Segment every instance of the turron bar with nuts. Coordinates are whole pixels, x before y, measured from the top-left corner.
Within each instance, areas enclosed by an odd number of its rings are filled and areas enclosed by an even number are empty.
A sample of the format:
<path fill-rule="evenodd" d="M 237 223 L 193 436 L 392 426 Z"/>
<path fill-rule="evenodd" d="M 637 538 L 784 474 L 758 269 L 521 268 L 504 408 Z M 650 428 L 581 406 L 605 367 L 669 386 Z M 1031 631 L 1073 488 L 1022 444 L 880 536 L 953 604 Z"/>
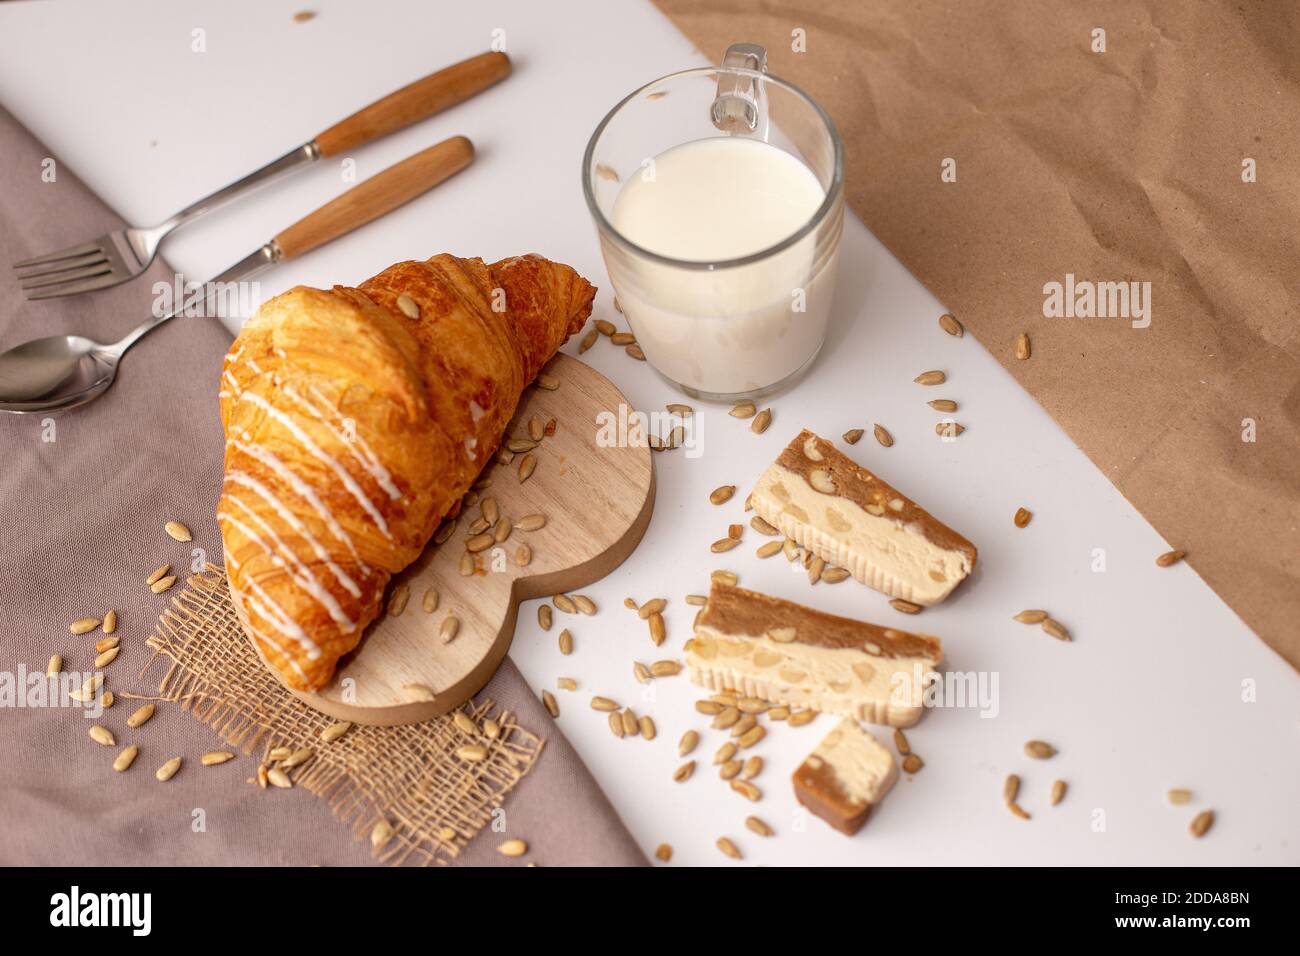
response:
<path fill-rule="evenodd" d="M 926 681 L 942 660 L 942 645 L 936 637 L 900 631 L 825 613 L 774 597 L 726 584 L 714 583 L 708 601 L 696 619 L 694 635 L 685 645 L 687 666 L 693 682 L 716 691 L 734 690 L 744 697 L 757 697 L 776 705 L 800 707 L 898 727 L 912 727 L 922 716 Z"/>
<path fill-rule="evenodd" d="M 882 800 L 898 778 L 898 769 L 891 752 L 853 720 L 846 718 L 839 723 L 793 773 L 794 792 L 798 802 L 839 831 L 851 835 L 860 829 L 874 806 Z"/>
<path fill-rule="evenodd" d="M 751 500 L 754 511 L 786 536 L 831 564 L 847 569 L 856 580 L 893 597 L 928 607 L 945 599 L 975 566 L 978 551 L 970 541 L 953 531 L 879 477 L 835 449 L 832 443 L 804 429 L 766 470 L 753 489 Z"/>

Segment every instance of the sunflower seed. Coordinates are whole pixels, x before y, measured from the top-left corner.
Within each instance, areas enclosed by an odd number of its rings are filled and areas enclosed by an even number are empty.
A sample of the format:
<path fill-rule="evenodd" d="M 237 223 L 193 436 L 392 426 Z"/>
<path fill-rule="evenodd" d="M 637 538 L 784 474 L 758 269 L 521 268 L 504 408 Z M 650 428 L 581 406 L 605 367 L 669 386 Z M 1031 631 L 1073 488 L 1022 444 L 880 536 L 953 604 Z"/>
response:
<path fill-rule="evenodd" d="M 1014 616 L 1012 619 L 1025 624 L 1041 624 L 1050 617 L 1046 611 L 1037 609 L 1027 609 Z"/>
<path fill-rule="evenodd" d="M 955 412 L 959 409 L 957 402 L 945 399 L 938 399 L 927 402 L 928 406 L 935 410 L 943 412 Z"/>
<path fill-rule="evenodd" d="M 62 656 L 56 653 L 50 657 L 47 667 L 47 676 L 54 677 L 62 670 Z"/>
<path fill-rule="evenodd" d="M 652 615 L 661 613 L 666 607 L 667 603 L 666 599 L 660 598 L 652 598 L 638 608 L 638 616 L 643 620 L 648 620 Z"/>
<path fill-rule="evenodd" d="M 664 642 L 666 638 L 666 627 L 664 619 L 661 614 L 655 613 L 648 618 L 649 629 L 652 642 L 655 646 L 661 646 Z"/>
<path fill-rule="evenodd" d="M 665 863 L 670 861 L 673 853 L 673 849 L 670 844 L 663 843 L 658 845 L 655 851 L 655 857 L 660 861 Z"/>
<path fill-rule="evenodd" d="M 176 575 L 168 575 L 155 582 L 151 587 L 152 593 L 156 594 L 163 593 L 175 584 L 177 579 Z"/>
<path fill-rule="evenodd" d="M 300 748 L 292 753 L 290 756 L 281 762 L 281 768 L 287 770 L 297 766 L 305 762 L 314 756 L 314 751 L 310 748 Z"/>
<path fill-rule="evenodd" d="M 685 603 L 694 606 L 704 606 L 707 602 L 707 598 L 705 595 L 691 594 L 685 597 Z"/>
<path fill-rule="evenodd" d="M 457 637 L 461 623 L 459 618 L 453 615 L 448 615 L 443 621 L 440 626 L 440 638 L 443 644 L 449 644 Z"/>
<path fill-rule="evenodd" d="M 621 714 L 617 712 L 611 711 L 608 715 L 608 725 L 612 734 L 618 738 L 623 739 L 626 733 Z"/>
<path fill-rule="evenodd" d="M 715 583 L 735 586 L 738 582 L 738 576 L 733 572 L 722 569 L 711 572 L 710 580 Z"/>
<path fill-rule="evenodd" d="M 1052 783 L 1050 798 L 1050 805 L 1055 806 L 1059 804 L 1065 796 L 1067 789 L 1067 785 L 1064 780 L 1058 779 Z"/>
<path fill-rule="evenodd" d="M 653 663 L 650 668 L 650 673 L 656 677 L 668 677 L 678 675 L 681 671 L 681 663 L 671 660 L 661 660 Z"/>
<path fill-rule="evenodd" d="M 513 438 L 507 440 L 505 444 L 506 448 L 513 453 L 520 454 L 533 450 L 537 447 L 537 442 L 531 439 L 521 438 Z"/>
<path fill-rule="evenodd" d="M 466 552 L 461 555 L 459 562 L 459 572 L 462 577 L 468 577 L 474 575 L 477 569 L 477 562 L 475 556 L 468 552 Z"/>
<path fill-rule="evenodd" d="M 819 556 L 813 556 L 808 566 L 808 577 L 810 584 L 815 585 L 820 579 L 825 568 L 825 560 Z"/>
<path fill-rule="evenodd" d="M 202 766 L 213 766 L 222 764 L 234 758 L 234 753 L 222 751 L 204 753 L 199 760 Z"/>
<path fill-rule="evenodd" d="M 679 757 L 684 757 L 695 750 L 699 742 L 699 735 L 697 731 L 693 730 L 688 730 L 682 736 L 679 741 L 678 750 Z"/>
<path fill-rule="evenodd" d="M 962 323 L 949 313 L 944 313 L 939 318 L 939 326 L 948 334 L 959 338 L 963 336 L 964 330 Z"/>
<path fill-rule="evenodd" d="M 465 544 L 467 551 L 472 554 L 481 552 L 492 546 L 496 542 L 492 534 L 488 533 L 482 533 L 474 535 L 466 540 Z"/>
<path fill-rule="evenodd" d="M 456 756 L 462 760 L 473 763 L 481 762 L 487 758 L 487 747 L 477 744 L 470 745 L 464 745 L 456 749 Z"/>
<path fill-rule="evenodd" d="M 483 732 L 486 737 L 491 740 L 497 740 L 501 734 L 501 726 L 496 720 L 490 719 L 485 719 L 483 725 Z M 576 682 L 573 687 L 576 688 Z"/>
<path fill-rule="evenodd" d="M 409 601 L 410 591 L 408 585 L 404 583 L 399 585 L 393 590 L 388 607 L 388 614 L 393 617 L 400 616 L 404 611 Z"/>
<path fill-rule="evenodd" d="M 673 780 L 679 783 L 684 782 L 690 778 L 695 770 L 696 764 L 695 760 L 689 760 L 682 764 L 674 771 Z"/>
<path fill-rule="evenodd" d="M 95 649 L 97 653 L 102 653 L 113 648 L 117 648 L 120 644 L 120 635 L 112 635 L 114 636 L 104 638 L 96 642 Z"/>
<path fill-rule="evenodd" d="M 78 691 L 68 694 L 71 698 L 80 702 L 89 702 L 95 695 L 102 686 L 104 681 L 103 675 L 95 674 L 86 680 Z"/>
<path fill-rule="evenodd" d="M 621 712 L 620 716 L 622 723 L 625 736 L 636 737 L 639 733 L 639 723 L 636 713 L 630 708 L 626 708 Z"/>
<path fill-rule="evenodd" d="M 573 596 L 573 602 L 580 613 L 590 616 L 597 614 L 597 607 L 593 600 L 585 595 L 579 594 Z"/>
<path fill-rule="evenodd" d="M 619 710 L 619 705 L 613 700 L 609 698 L 601 696 L 593 696 L 590 701 L 590 705 L 593 710 L 605 712 L 613 712 Z"/>
<path fill-rule="evenodd" d="M 114 746 L 116 742 L 114 737 L 110 730 L 100 725 L 94 725 L 89 728 L 88 733 L 92 740 L 103 746 Z"/>
<path fill-rule="evenodd" d="M 914 753 L 910 753 L 904 757 L 902 764 L 902 768 L 904 772 L 914 774 L 923 768 L 924 764 L 920 757 Z"/>
<path fill-rule="evenodd" d="M 102 624 L 100 618 L 84 618 L 73 622 L 70 626 L 70 633 L 74 635 L 82 635 L 90 632 L 97 628 Z"/>
<path fill-rule="evenodd" d="M 542 514 L 530 514 L 520 519 L 514 526 L 521 531 L 530 532 L 539 530 L 546 525 L 546 517 Z"/>
<path fill-rule="evenodd" d="M 374 850 L 379 850 L 391 840 L 394 834 L 393 828 L 387 820 L 381 818 L 374 825 L 370 833 L 370 842 Z"/>
<path fill-rule="evenodd" d="M 1203 837 L 1209 830 L 1213 824 L 1215 819 L 1215 811 L 1206 809 L 1200 812 L 1192 821 L 1189 828 L 1192 835 L 1197 838 Z"/>
<path fill-rule="evenodd" d="M 946 376 L 944 372 L 938 370 L 924 371 L 914 379 L 915 383 L 928 386 L 942 384 L 946 382 Z"/>
<path fill-rule="evenodd" d="M 179 770 L 182 764 L 182 757 L 174 757 L 164 763 L 155 773 L 156 779 L 161 782 L 165 782 L 171 779 Z"/>
<path fill-rule="evenodd" d="M 424 593 L 422 600 L 422 608 L 425 613 L 433 613 L 437 609 L 439 602 L 439 592 L 430 586 Z"/>
<path fill-rule="evenodd" d="M 170 572 L 171 568 L 170 564 L 164 564 L 158 568 L 147 577 L 146 584 L 151 586 L 164 577 Z"/>
<path fill-rule="evenodd" d="M 769 720 L 774 721 L 787 721 L 790 715 L 790 709 L 785 706 L 778 706 L 770 709 L 766 715 Z"/>
<path fill-rule="evenodd" d="M 535 384 L 540 388 L 544 390 L 553 391 L 559 388 L 560 382 L 558 378 L 548 374 L 539 374 L 536 379 Z"/>
<path fill-rule="evenodd" d="M 711 551 L 714 553 L 724 553 L 738 546 L 740 542 L 739 539 L 728 537 L 719 539 L 711 544 Z"/>
<path fill-rule="evenodd" d="M 574 647 L 572 633 L 567 629 L 563 629 L 558 636 L 558 647 L 561 654 L 566 656 L 572 653 Z"/>
<path fill-rule="evenodd" d="M 892 607 L 899 612 L 911 615 L 919 614 L 923 608 L 919 605 L 918 605 L 900 598 L 894 599 L 889 602 Z"/>
<path fill-rule="evenodd" d="M 130 745 L 123 749 L 116 757 L 112 765 L 114 770 L 118 772 L 123 772 L 130 768 L 139 752 L 138 746 L 134 745 Z"/>
<path fill-rule="evenodd" d="M 120 651 L 120 647 L 115 646 L 108 649 L 96 657 L 94 661 L 94 668 L 101 669 L 107 666 L 117 657 Z"/>
<path fill-rule="evenodd" d="M 1029 337 L 1027 333 L 1022 332 L 1016 337 L 1014 353 L 1017 360 L 1028 360 L 1031 356 L 1031 346 Z"/>
<path fill-rule="evenodd" d="M 110 691 L 105 691 L 101 698 L 102 706 L 106 709 L 112 707 L 115 701 L 114 694 Z"/>
<path fill-rule="evenodd" d="M 731 499 L 734 494 L 736 489 L 736 485 L 723 485 L 715 489 L 710 493 L 709 498 L 710 502 L 715 505 L 720 505 Z"/>
<path fill-rule="evenodd" d="M 874 436 L 880 445 L 887 448 L 893 446 L 894 440 L 890 432 L 883 426 L 878 423 L 873 425 L 873 432 Z"/>
<path fill-rule="evenodd" d="M 400 293 L 396 298 L 396 304 L 400 311 L 409 318 L 416 319 L 420 317 L 420 309 L 418 305 L 412 297 L 406 293 Z"/>
<path fill-rule="evenodd" d="M 193 539 L 189 528 L 181 522 L 175 521 L 169 521 L 165 524 L 164 529 L 169 536 L 179 542 L 189 542 Z"/>
<path fill-rule="evenodd" d="M 798 711 L 792 712 L 789 716 L 787 720 L 788 725 L 794 727 L 803 726 L 812 722 L 816 719 L 818 711 L 810 709 L 805 709 Z"/>
<path fill-rule="evenodd" d="M 574 614 L 578 613 L 577 606 L 569 595 L 561 593 L 553 596 L 552 600 L 556 608 L 560 611 L 570 614 Z"/>
<path fill-rule="evenodd" d="M 1192 793 L 1189 789 L 1178 788 L 1167 791 L 1167 799 L 1170 804 L 1175 805 L 1186 805 L 1192 798 Z"/>
<path fill-rule="evenodd" d="M 642 737 L 647 740 L 653 740 L 657 735 L 657 727 L 651 716 L 647 715 L 641 715 L 638 720 L 638 724 L 640 731 Z"/>
<path fill-rule="evenodd" d="M 270 750 L 267 755 L 267 759 L 271 761 L 278 761 L 286 759 L 292 754 L 292 750 L 286 746 L 280 746 Z"/>
<path fill-rule="evenodd" d="M 856 444 L 864 434 L 864 430 L 860 428 L 854 428 L 843 433 L 842 437 L 845 442 L 850 445 Z"/>
<path fill-rule="evenodd" d="M 753 728 L 757 725 L 757 720 L 755 716 L 751 714 L 742 714 L 735 724 L 731 725 L 729 729 L 731 736 L 737 739 L 737 743 L 741 746 L 740 739 Z M 729 706 L 735 707 L 739 710 L 735 702 L 730 702 Z"/>
<path fill-rule="evenodd" d="M 418 702 L 431 702 L 436 700 L 436 695 L 432 688 L 425 684 L 421 683 L 408 683 L 401 686 L 407 700 Z"/>
<path fill-rule="evenodd" d="M 290 777 L 283 769 L 277 768 L 269 768 L 266 772 L 267 781 L 274 787 L 282 789 L 290 789 L 294 786 Z"/>
<path fill-rule="evenodd" d="M 550 605 L 544 603 L 538 606 L 538 621 L 539 625 L 543 630 L 548 631 L 551 629 L 553 622 L 553 615 Z"/>
<path fill-rule="evenodd" d="M 433 539 L 435 544 L 442 544 L 449 538 L 455 530 L 457 523 L 456 518 L 442 521 Z"/>
<path fill-rule="evenodd" d="M 1031 512 L 1021 506 L 1015 513 L 1013 520 L 1014 525 L 1018 528 L 1024 528 L 1029 524 L 1033 516 Z"/>
<path fill-rule="evenodd" d="M 738 737 L 738 743 L 742 749 L 747 749 L 753 746 L 762 740 L 766 735 L 766 729 L 760 725 L 755 725 Z"/>
<path fill-rule="evenodd" d="M 725 855 L 733 859 L 743 859 L 742 855 L 740 851 L 732 841 L 726 837 L 721 837 L 717 839 L 715 846 Z"/>
<path fill-rule="evenodd" d="M 622 347 L 635 344 L 636 340 L 635 336 L 631 333 L 627 332 L 616 332 L 611 334 L 611 344 Z"/>
<path fill-rule="evenodd" d="M 900 754 L 905 755 L 911 754 L 910 743 L 901 729 L 896 728 L 893 732 L 893 737 L 896 748 Z"/>
<path fill-rule="evenodd" d="M 596 320 L 595 325 L 599 333 L 606 336 L 611 336 L 617 331 L 617 327 L 612 323 L 606 320 Z"/>
<path fill-rule="evenodd" d="M 584 335 L 579 344 L 579 355 L 590 349 L 596 342 L 599 336 L 599 332 L 593 328 Z"/>
<path fill-rule="evenodd" d="M 552 693 L 547 690 L 542 690 L 542 700 L 546 709 L 553 718 L 558 718 L 560 714 L 558 702 Z"/>
<path fill-rule="evenodd" d="M 714 701 L 704 700 L 698 700 L 695 704 L 695 710 L 699 713 L 706 715 L 718 715 L 723 709 L 724 706 Z"/>
<path fill-rule="evenodd" d="M 1066 628 L 1057 621 L 1049 617 L 1040 624 L 1044 631 L 1055 638 L 1062 641 L 1071 641 L 1072 637 Z"/>
<path fill-rule="evenodd" d="M 518 475 L 520 483 L 527 481 L 530 476 L 534 473 L 537 463 L 537 459 L 532 453 L 528 453 L 522 458 L 518 467 Z"/>
<path fill-rule="evenodd" d="M 782 549 L 782 544 L 778 541 L 771 541 L 763 544 L 756 551 L 756 555 L 760 558 L 767 558 L 779 553 Z"/>
<path fill-rule="evenodd" d="M 1160 567 L 1168 567 L 1181 561 L 1186 557 L 1186 552 L 1182 550 L 1172 550 L 1158 556 L 1154 562 Z"/>
<path fill-rule="evenodd" d="M 750 401 L 742 401 L 733 405 L 728 414 L 734 417 L 744 419 L 753 417 L 756 413 L 757 409 L 755 404 Z"/>
<path fill-rule="evenodd" d="M 1031 815 L 1016 803 L 1012 802 L 1007 804 L 1009 810 L 1020 819 L 1027 820 L 1031 819 Z"/>
<path fill-rule="evenodd" d="M 679 415 L 683 417 L 688 417 L 693 415 L 694 411 L 692 407 L 688 405 L 677 403 L 673 403 L 665 406 L 667 411 L 673 414 Z"/>
<path fill-rule="evenodd" d="M 558 689 L 568 691 L 575 691 L 578 686 L 576 679 L 568 677 L 558 677 L 556 683 Z"/>
<path fill-rule="evenodd" d="M 645 362 L 646 358 L 642 348 L 636 343 L 625 346 L 625 353 L 634 359 Z"/>
<path fill-rule="evenodd" d="M 936 434 L 944 438 L 954 438 L 965 432 L 965 426 L 953 421 L 936 422 L 935 428 Z"/>
<path fill-rule="evenodd" d="M 528 849 L 528 845 L 524 840 L 515 838 L 507 840 L 498 846 L 497 852 L 506 857 L 516 858 L 525 855 Z"/>
<path fill-rule="evenodd" d="M 720 779 L 725 780 L 730 780 L 738 776 L 743 766 L 742 762 L 738 760 L 732 759 L 723 763 L 719 768 L 718 774 Z"/>
<path fill-rule="evenodd" d="M 741 779 L 733 779 L 730 783 L 731 789 L 745 797 L 748 801 L 755 802 L 760 800 L 762 796 L 762 791 L 756 785 L 749 781 Z"/>
<path fill-rule="evenodd" d="M 715 729 L 728 729 L 735 725 L 740 719 L 741 715 L 737 708 L 730 706 L 725 706 L 715 717 L 711 725 Z"/>
<path fill-rule="evenodd" d="M 757 434 L 761 434 L 765 432 L 772 422 L 773 414 L 770 408 L 765 408 L 758 413 L 751 423 L 751 431 Z"/>
<path fill-rule="evenodd" d="M 155 704 L 149 703 L 140 707 L 127 718 L 127 726 L 131 728 L 138 728 L 151 719 L 155 712 Z"/>
<path fill-rule="evenodd" d="M 1005 779 L 1003 792 L 1004 802 L 1009 805 L 1014 803 L 1018 796 L 1020 784 L 1020 779 L 1018 775 L 1012 774 Z"/>
<path fill-rule="evenodd" d="M 343 721 L 334 723 L 322 730 L 319 736 L 324 743 L 331 743 L 339 739 L 352 728 L 352 723 L 347 721 Z"/>
<path fill-rule="evenodd" d="M 268 786 L 267 779 L 267 767 L 264 765 L 259 765 L 256 774 L 256 780 L 261 789 L 265 790 Z"/>
<path fill-rule="evenodd" d="M 741 775 L 742 779 L 747 780 L 751 780 L 760 774 L 764 765 L 763 757 L 757 755 L 753 755 L 746 759 Z"/>
<path fill-rule="evenodd" d="M 1024 744 L 1024 751 L 1027 756 L 1036 759 L 1048 759 L 1054 756 L 1058 752 L 1056 748 L 1046 742 L 1038 740 L 1030 740 Z"/>

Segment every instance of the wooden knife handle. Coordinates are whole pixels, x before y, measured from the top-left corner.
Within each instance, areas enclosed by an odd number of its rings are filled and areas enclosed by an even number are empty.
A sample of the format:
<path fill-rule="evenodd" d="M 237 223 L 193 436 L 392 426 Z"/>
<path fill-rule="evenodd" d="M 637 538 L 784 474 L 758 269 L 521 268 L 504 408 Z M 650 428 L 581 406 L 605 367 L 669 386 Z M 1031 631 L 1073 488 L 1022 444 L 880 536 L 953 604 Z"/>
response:
<path fill-rule="evenodd" d="M 324 157 L 334 156 L 396 131 L 439 112 L 468 98 L 505 78 L 511 71 L 511 62 L 505 53 L 489 52 L 468 59 L 422 78 L 374 102 L 316 136 L 314 141 Z"/>
<path fill-rule="evenodd" d="M 470 164 L 475 150 L 469 139 L 458 135 L 439 143 L 396 164 L 362 182 L 279 233 L 274 239 L 283 259 L 295 257 L 318 247 L 388 213 L 420 195 Z"/>

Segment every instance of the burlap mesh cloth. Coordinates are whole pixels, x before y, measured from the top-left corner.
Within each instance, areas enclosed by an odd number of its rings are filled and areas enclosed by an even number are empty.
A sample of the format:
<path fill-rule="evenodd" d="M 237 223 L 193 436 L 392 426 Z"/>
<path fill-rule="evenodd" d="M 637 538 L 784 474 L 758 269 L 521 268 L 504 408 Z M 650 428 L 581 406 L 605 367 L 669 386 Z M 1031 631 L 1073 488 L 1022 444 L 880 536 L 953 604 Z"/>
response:
<path fill-rule="evenodd" d="M 337 818 L 350 825 L 357 839 L 370 836 L 381 817 L 392 827 L 393 835 L 375 851 L 379 859 L 395 864 L 429 864 L 454 858 L 486 823 L 507 794 L 533 766 L 544 740 L 518 725 L 512 715 L 486 700 L 469 702 L 461 708 L 481 728 L 485 719 L 492 718 L 501 726 L 497 738 L 466 734 L 449 715 L 413 725 L 393 727 L 354 726 L 339 739 L 324 744 L 319 735 L 336 720 L 312 709 L 284 689 L 261 662 L 237 620 L 223 570 L 210 564 L 204 573 L 191 576 L 186 588 L 159 619 L 158 632 L 148 640 L 157 661 L 169 664 L 158 691 L 164 700 L 175 702 L 218 732 L 229 744 L 273 766 L 267 755 L 274 748 L 313 749 L 314 757 L 287 771 L 293 783 L 328 801 Z M 470 743 L 488 746 L 486 760 L 470 764 L 455 756 L 456 749 Z"/>

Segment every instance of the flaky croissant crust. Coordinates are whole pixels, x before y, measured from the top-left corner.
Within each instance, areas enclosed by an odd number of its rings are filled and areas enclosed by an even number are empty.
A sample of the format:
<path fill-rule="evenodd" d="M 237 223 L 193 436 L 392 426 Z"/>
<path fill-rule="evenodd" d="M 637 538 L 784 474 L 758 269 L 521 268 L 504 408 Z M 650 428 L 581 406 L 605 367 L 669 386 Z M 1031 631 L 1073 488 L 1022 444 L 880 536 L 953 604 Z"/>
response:
<path fill-rule="evenodd" d="M 355 647 L 365 627 L 378 615 L 387 581 L 419 556 L 442 517 L 451 511 L 496 451 L 524 387 L 589 316 L 595 289 L 572 269 L 531 254 L 490 264 L 442 254 L 424 262 L 399 262 L 355 288 L 295 288 L 265 303 L 239 334 L 224 362 L 219 405 L 226 436 L 225 475 L 218 513 L 231 589 L 251 638 L 291 688 L 314 691 L 329 682 L 339 657 Z"/>

